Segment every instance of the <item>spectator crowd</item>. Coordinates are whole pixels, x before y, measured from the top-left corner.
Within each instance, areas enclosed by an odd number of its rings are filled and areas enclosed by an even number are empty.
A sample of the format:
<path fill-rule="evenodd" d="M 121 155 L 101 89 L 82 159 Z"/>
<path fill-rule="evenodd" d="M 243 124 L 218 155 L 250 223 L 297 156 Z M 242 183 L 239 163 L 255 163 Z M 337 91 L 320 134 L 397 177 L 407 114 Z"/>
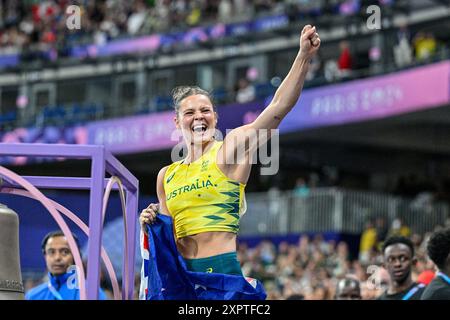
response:
<path fill-rule="evenodd" d="M 316 300 L 335 300 L 337 283 L 342 279 L 351 278 L 356 279 L 360 282 L 361 296 L 363 300 L 376 299 L 385 291 L 390 281 L 387 270 L 382 266 L 383 261 L 382 246 L 383 242 L 387 237 L 405 235 L 413 242 L 417 261 L 413 268 L 412 281 L 428 285 L 435 275 L 435 266 L 427 255 L 426 245 L 431 233 L 420 234 L 414 233 L 405 225 L 398 225 L 399 221 L 394 221 L 392 228 L 386 231 L 371 226 L 364 231 L 361 240 L 361 249 L 364 250 L 363 240 L 370 232 L 374 242 L 366 256 L 362 250 L 359 255 L 352 255 L 349 248 L 349 243 L 343 241 L 325 240 L 322 234 L 317 234 L 312 238 L 306 235 L 300 236 L 297 243 L 290 243 L 283 241 L 276 245 L 272 241 L 264 240 L 255 247 L 249 248 L 246 243 L 240 243 L 238 252 L 244 274 L 250 277 L 260 279 L 264 284 L 268 294 L 268 299 L 278 300 L 293 299 Z M 442 229 L 439 225 L 434 231 Z"/>
<path fill-rule="evenodd" d="M 31 46 L 42 48 L 62 48 L 70 44 L 83 42 L 101 44 L 109 40 L 122 36 L 130 36 L 168 31 L 177 31 L 214 22 L 228 23 L 246 20 L 250 20 L 254 15 L 268 13 L 284 12 L 286 1 L 264 0 L 253 1 L 241 0 L 133 0 L 129 1 L 109 0 L 47 0 L 43 1 L 29 0 L 8 0 L 0 2 L 0 47 L 4 53 L 25 49 Z M 70 5 L 78 5 L 81 9 L 81 30 L 70 31 L 66 26 L 66 20 L 72 12 L 65 12 Z"/>

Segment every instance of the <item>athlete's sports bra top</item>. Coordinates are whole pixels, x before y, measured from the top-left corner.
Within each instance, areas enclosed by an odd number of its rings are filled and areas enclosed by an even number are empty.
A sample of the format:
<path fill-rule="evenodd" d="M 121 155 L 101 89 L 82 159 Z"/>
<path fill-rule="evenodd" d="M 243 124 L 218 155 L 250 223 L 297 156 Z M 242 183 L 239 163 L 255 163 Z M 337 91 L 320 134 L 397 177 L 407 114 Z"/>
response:
<path fill-rule="evenodd" d="M 245 194 L 245 184 L 228 178 L 218 167 L 216 161 L 217 154 L 224 141 L 215 141 L 211 149 L 195 161 L 189 164 L 184 164 L 183 160 L 175 162 L 168 167 L 164 177 L 164 188 L 166 196 L 166 205 L 174 221 L 175 232 L 177 239 L 187 236 L 210 231 L 224 231 L 238 233 L 240 215 L 244 214 L 246 209 Z"/>

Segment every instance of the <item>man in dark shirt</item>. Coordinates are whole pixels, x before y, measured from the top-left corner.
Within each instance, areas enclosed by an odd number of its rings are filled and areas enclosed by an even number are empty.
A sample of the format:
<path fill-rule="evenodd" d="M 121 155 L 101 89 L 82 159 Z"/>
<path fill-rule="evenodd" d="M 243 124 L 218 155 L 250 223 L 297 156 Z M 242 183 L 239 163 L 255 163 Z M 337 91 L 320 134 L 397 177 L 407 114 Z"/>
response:
<path fill-rule="evenodd" d="M 433 234 L 428 241 L 427 249 L 428 255 L 437 267 L 439 271 L 435 277 L 427 287 L 423 293 L 421 299 L 424 300 L 450 300 L 450 228 L 446 228 Z"/>
<path fill-rule="evenodd" d="M 390 277 L 390 282 L 388 288 L 377 300 L 419 300 L 424 290 L 425 286 L 412 281 L 411 273 L 413 265 L 417 262 L 415 257 L 414 248 L 412 241 L 405 237 L 399 236 L 394 236 L 389 238 L 384 242 L 382 250 L 384 261 L 384 265 L 388 272 Z"/>

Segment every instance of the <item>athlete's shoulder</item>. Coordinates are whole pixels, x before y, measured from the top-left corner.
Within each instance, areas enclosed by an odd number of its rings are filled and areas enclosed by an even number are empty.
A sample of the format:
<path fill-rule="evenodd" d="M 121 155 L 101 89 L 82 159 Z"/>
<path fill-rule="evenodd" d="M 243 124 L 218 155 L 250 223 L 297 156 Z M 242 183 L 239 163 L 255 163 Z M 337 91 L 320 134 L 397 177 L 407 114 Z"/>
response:
<path fill-rule="evenodd" d="M 172 165 L 167 165 L 160 169 L 157 176 L 157 183 L 163 183 L 164 181 L 165 176 L 168 170 L 169 172 Z"/>
<path fill-rule="evenodd" d="M 449 300 L 450 298 L 450 288 L 448 291 L 443 288 L 439 288 L 441 289 L 430 290 L 432 289 L 426 290 L 425 289 L 421 296 L 421 300 Z"/>
<path fill-rule="evenodd" d="M 183 163 L 184 159 L 183 159 L 176 161 L 164 167 L 160 170 L 160 172 L 164 172 L 164 173 L 168 171 L 166 170 L 172 170 L 177 167 L 181 164 Z"/>
<path fill-rule="evenodd" d="M 162 174 L 162 175 L 166 173 L 166 171 L 175 163 L 171 163 L 173 164 L 167 165 L 165 166 L 160 169 L 158 174 Z"/>
<path fill-rule="evenodd" d="M 423 292 L 421 300 L 450 300 L 450 287 L 448 283 L 443 279 L 437 275 L 430 283 Z"/>

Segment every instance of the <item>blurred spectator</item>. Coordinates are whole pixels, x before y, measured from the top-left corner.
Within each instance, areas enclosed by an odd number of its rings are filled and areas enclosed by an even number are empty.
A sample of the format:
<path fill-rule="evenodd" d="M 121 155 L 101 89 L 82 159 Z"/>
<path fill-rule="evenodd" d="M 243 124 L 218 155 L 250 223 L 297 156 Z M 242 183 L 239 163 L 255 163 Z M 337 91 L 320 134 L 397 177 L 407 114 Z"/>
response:
<path fill-rule="evenodd" d="M 323 185 L 331 187 L 332 186 L 337 186 L 339 178 L 339 173 L 338 169 L 334 166 L 325 166 L 322 168 L 323 176 Z"/>
<path fill-rule="evenodd" d="M 411 241 L 413 242 L 415 250 L 417 250 L 417 248 L 419 248 L 422 242 L 422 236 L 419 234 L 415 233 L 411 235 Z"/>
<path fill-rule="evenodd" d="M 190 2 L 190 11 L 186 19 L 187 24 L 190 26 L 197 26 L 200 22 L 202 18 L 202 5 L 201 1 L 197 0 L 195 0 Z"/>
<path fill-rule="evenodd" d="M 186 0 L 177 0 L 175 1 L 171 1 L 170 8 L 171 15 L 170 19 L 171 23 L 172 26 L 176 26 L 180 28 L 184 28 L 187 26 L 185 20 L 186 22 L 186 17 L 188 13 L 188 4 Z"/>
<path fill-rule="evenodd" d="M 438 270 L 435 277 L 426 288 L 421 298 L 423 300 L 450 300 L 450 228 L 446 228 L 433 233 L 430 238 L 427 245 L 427 253 L 436 266 Z"/>
<path fill-rule="evenodd" d="M 140 272 L 135 272 L 134 283 L 133 300 L 139 300 L 139 294 L 141 282 L 141 276 Z"/>
<path fill-rule="evenodd" d="M 360 300 L 362 299 L 360 286 L 359 280 L 356 278 L 351 276 L 347 276 L 339 281 L 336 287 L 336 291 L 335 298 L 337 300 Z"/>
<path fill-rule="evenodd" d="M 332 82 L 340 78 L 340 73 L 337 62 L 336 60 L 330 59 L 331 60 L 327 60 L 324 65 L 324 76 L 325 78 L 328 82 Z"/>
<path fill-rule="evenodd" d="M 262 12 L 266 12 L 270 10 L 272 8 L 273 2 L 270 0 L 254 0 L 253 2 L 252 0 L 255 10 L 255 11 L 257 14 Z"/>
<path fill-rule="evenodd" d="M 388 230 L 389 231 L 387 226 L 386 219 L 382 216 L 378 216 L 375 221 L 375 225 L 377 237 L 377 248 L 381 248 L 380 246 L 386 238 L 388 234 Z"/>
<path fill-rule="evenodd" d="M 372 250 L 370 262 L 362 264 L 359 260 L 352 261 L 347 242 L 340 241 L 335 247 L 334 241 L 325 241 L 323 234 L 315 234 L 310 242 L 309 235 L 302 235 L 298 240 L 297 244 L 290 244 L 286 241 L 280 242 L 276 251 L 267 239 L 252 249 L 243 244 L 239 245 L 239 258 L 243 266 L 244 274 L 251 277 L 260 277 L 266 287 L 268 299 L 293 299 L 292 296 L 303 296 L 304 300 L 329 299 L 336 299 L 339 292 L 338 286 L 342 279 L 351 278 L 359 281 L 361 299 L 366 300 L 375 299 L 387 291 L 390 281 L 389 271 L 382 267 L 383 253 Z M 413 283 L 428 283 L 433 275 L 432 271 L 433 265 L 427 262 L 426 252 L 427 234 L 424 235 L 413 235 L 412 240 L 408 240 L 414 249 L 414 256 L 424 262 L 415 264 L 413 259 L 404 259 L 403 254 L 411 249 L 399 244 L 386 242 L 385 253 L 392 263 L 391 271 L 393 279 L 407 274 Z M 369 224 L 368 229 L 373 233 L 375 228 Z M 401 254 L 397 254 L 393 249 L 400 249 Z M 398 266 L 406 265 L 405 269 Z M 403 272 L 407 269 L 411 272 Z"/>
<path fill-rule="evenodd" d="M 274 244 L 270 241 L 265 240 L 261 242 L 260 247 L 261 249 L 260 254 L 261 260 L 264 266 L 266 266 L 273 265 L 275 260 L 276 253 Z"/>
<path fill-rule="evenodd" d="M 340 55 L 337 63 L 340 77 L 343 78 L 347 77 L 351 75 L 351 71 L 354 63 L 353 58 L 350 52 L 350 46 L 348 41 L 341 41 L 339 45 L 340 51 Z"/>
<path fill-rule="evenodd" d="M 383 246 L 383 243 L 387 236 L 389 232 L 389 229 L 386 222 L 386 218 L 382 216 L 380 216 L 375 219 L 375 227 L 377 234 L 377 242 L 376 247 L 378 251 L 381 251 L 381 247 Z"/>
<path fill-rule="evenodd" d="M 426 285 L 430 284 L 430 282 L 434 279 L 435 275 L 435 272 L 432 270 L 426 270 L 419 274 L 419 275 L 417 278 L 417 282 Z"/>
<path fill-rule="evenodd" d="M 296 184 L 294 188 L 294 194 L 300 197 L 305 197 L 309 195 L 309 188 L 306 183 L 304 179 L 305 178 L 300 177 L 296 180 Z"/>
<path fill-rule="evenodd" d="M 309 176 L 308 183 L 308 185 L 311 190 L 313 190 L 318 187 L 319 187 L 320 182 L 321 183 L 319 175 L 315 172 L 311 172 Z"/>
<path fill-rule="evenodd" d="M 320 252 L 328 255 L 331 251 L 329 247 L 329 245 L 324 239 L 322 234 L 318 233 L 313 238 L 313 240 L 311 244 L 311 249 L 316 252 Z"/>
<path fill-rule="evenodd" d="M 155 21 L 156 19 L 155 28 L 156 31 L 163 31 L 167 30 L 170 26 L 171 9 L 168 5 L 170 1 L 163 0 L 159 0 L 154 2 L 156 3 L 154 11 L 155 11 Z M 198 13 L 196 16 L 193 12 L 195 8 L 190 7 L 191 11 L 189 13 L 189 8 L 188 6 L 186 14 L 184 17 L 184 21 L 181 22 L 184 24 L 195 25 L 200 17 Z"/>
<path fill-rule="evenodd" d="M 298 257 L 306 262 L 311 252 L 310 244 L 309 243 L 309 239 L 308 235 L 302 235 L 299 239 L 298 243 L 298 247 L 297 249 L 300 256 Z"/>
<path fill-rule="evenodd" d="M 414 37 L 413 42 L 415 53 L 416 60 L 420 62 L 431 59 L 430 58 L 434 55 L 436 51 L 437 45 L 436 39 L 434 37 L 430 32 L 426 33 L 421 31 Z"/>
<path fill-rule="evenodd" d="M 295 23 L 299 17 L 300 13 L 300 11 L 298 1 L 294 0 L 285 0 L 285 14 L 286 14 L 288 18 L 290 23 Z"/>
<path fill-rule="evenodd" d="M 281 241 L 276 248 L 271 240 L 266 239 L 254 247 L 250 247 L 244 242 L 239 242 L 238 249 L 238 256 L 241 263 L 243 272 L 246 276 L 255 277 L 261 280 L 264 284 L 268 300 L 301 299 L 307 300 L 316 299 L 336 299 L 342 279 L 351 278 L 359 281 L 361 298 L 365 300 L 374 299 L 385 292 L 389 283 L 389 273 L 381 266 L 382 252 L 372 251 L 375 257 L 369 262 L 373 265 L 363 264 L 357 260 L 352 260 L 347 243 L 343 241 L 336 242 L 332 240 L 326 241 L 322 233 L 313 234 L 311 242 L 309 236 L 303 235 L 299 238 L 297 244 L 291 244 L 286 240 Z M 411 277 L 414 282 L 426 284 L 432 280 L 435 273 L 434 264 L 427 256 L 426 247 L 430 234 L 413 234 L 411 238 L 418 262 L 411 267 Z M 24 276 L 24 283 L 29 288 L 33 286 L 38 276 Z M 135 284 L 135 298 L 138 299 L 140 276 L 137 272 Z M 106 280 L 102 275 L 102 287 L 108 287 Z M 106 292 L 108 297 L 112 298 L 111 287 Z"/>
<path fill-rule="evenodd" d="M 282 293 L 281 293 L 279 288 L 276 286 L 275 282 L 271 281 L 266 281 L 265 285 L 265 289 L 267 294 L 267 300 L 279 300 L 283 299 Z"/>
<path fill-rule="evenodd" d="M 305 297 L 301 294 L 291 294 L 293 295 L 289 295 L 286 299 L 287 300 L 304 300 Z"/>
<path fill-rule="evenodd" d="M 289 252 L 289 247 L 290 249 L 289 243 L 286 241 L 281 241 L 278 246 L 277 251 L 278 258 L 279 257 L 284 257 L 288 256 Z"/>
<path fill-rule="evenodd" d="M 320 285 L 315 288 L 313 296 L 313 300 L 330 300 L 330 294 L 329 290 L 327 286 Z"/>
<path fill-rule="evenodd" d="M 112 284 L 110 279 L 104 274 L 106 273 L 104 268 L 102 266 L 100 269 L 100 286 L 104 292 L 105 295 L 107 300 L 114 300 L 114 296 Z"/>
<path fill-rule="evenodd" d="M 366 222 L 366 226 L 361 236 L 360 245 L 359 256 L 359 260 L 364 263 L 369 263 L 372 252 L 376 247 L 377 237 L 376 228 L 375 230 L 374 224 L 372 220 L 369 220 Z"/>
<path fill-rule="evenodd" d="M 396 44 L 393 49 L 394 51 L 394 58 L 396 66 L 400 68 L 404 67 L 411 64 L 413 59 L 412 52 L 412 48 L 410 42 L 410 35 L 407 26 L 406 22 L 401 24 L 397 33 L 397 39 Z"/>
<path fill-rule="evenodd" d="M 147 9 L 143 1 L 142 0 L 140 1 L 136 1 L 134 6 L 134 10 L 128 18 L 127 25 L 127 30 L 130 35 L 132 35 L 137 34 L 143 25 L 148 13 Z"/>
<path fill-rule="evenodd" d="M 43 283 L 29 290 L 24 297 L 28 300 L 79 300 L 80 296 L 79 289 L 75 284 L 77 280 L 76 277 L 76 269 L 71 269 L 75 264 L 73 255 L 70 248 L 67 240 L 63 232 L 58 230 L 49 233 L 42 239 L 41 248 L 46 264 L 47 270 L 47 280 Z M 106 296 L 102 289 L 99 289 L 99 299 L 104 300 Z M 79 247 L 78 239 L 74 236 L 77 246 Z"/>
<path fill-rule="evenodd" d="M 349 254 L 348 247 L 346 243 L 341 241 L 338 244 L 336 249 L 332 248 L 330 255 L 328 259 L 328 265 L 330 268 L 333 275 L 337 277 L 340 277 L 346 274 L 349 270 Z"/>
<path fill-rule="evenodd" d="M 233 0 L 233 3 L 235 15 L 235 19 L 238 21 L 246 20 L 254 14 L 254 7 L 252 1 L 242 0 Z"/>
<path fill-rule="evenodd" d="M 412 278 L 412 270 L 417 260 L 415 256 L 414 246 L 411 240 L 405 237 L 398 236 L 394 236 L 387 239 L 383 245 L 382 252 L 384 260 L 384 264 L 389 274 L 390 280 L 388 288 L 378 299 L 381 300 L 419 300 L 424 290 L 424 284 L 414 282 Z"/>
<path fill-rule="evenodd" d="M 411 207 L 413 210 L 422 211 L 426 213 L 431 213 L 433 206 L 434 196 L 433 192 L 427 191 L 423 191 L 419 193 L 418 193 L 415 198 L 411 203 Z"/>
<path fill-rule="evenodd" d="M 407 225 L 403 224 L 402 220 L 399 218 L 395 218 L 392 223 L 391 228 L 388 234 L 390 237 L 393 236 L 398 236 L 409 237 L 411 234 L 411 230 Z"/>
<path fill-rule="evenodd" d="M 375 43 L 371 48 L 370 47 L 368 53 L 369 63 L 369 67 L 371 71 L 372 74 L 376 74 L 381 73 L 383 72 L 382 59 L 382 47 L 379 43 Z"/>
<path fill-rule="evenodd" d="M 376 266 L 375 265 L 376 269 L 372 269 L 373 273 L 366 281 L 361 282 L 361 294 L 363 300 L 373 300 L 380 296 L 387 288 L 389 284 L 389 275 L 386 269 L 380 266 Z"/>
<path fill-rule="evenodd" d="M 317 76 L 321 67 L 321 63 L 322 65 L 321 59 L 318 54 L 314 56 L 310 63 L 310 65 L 305 79 L 307 80 L 305 81 L 313 81 Z"/>
<path fill-rule="evenodd" d="M 252 101 L 255 99 L 256 95 L 255 87 L 245 78 L 240 78 L 236 86 L 236 101 L 239 103 L 244 103 Z"/>
<path fill-rule="evenodd" d="M 220 0 L 219 6 L 218 9 L 218 19 L 220 22 L 227 23 L 231 22 L 233 14 L 233 10 L 231 1 L 229 0 Z"/>

